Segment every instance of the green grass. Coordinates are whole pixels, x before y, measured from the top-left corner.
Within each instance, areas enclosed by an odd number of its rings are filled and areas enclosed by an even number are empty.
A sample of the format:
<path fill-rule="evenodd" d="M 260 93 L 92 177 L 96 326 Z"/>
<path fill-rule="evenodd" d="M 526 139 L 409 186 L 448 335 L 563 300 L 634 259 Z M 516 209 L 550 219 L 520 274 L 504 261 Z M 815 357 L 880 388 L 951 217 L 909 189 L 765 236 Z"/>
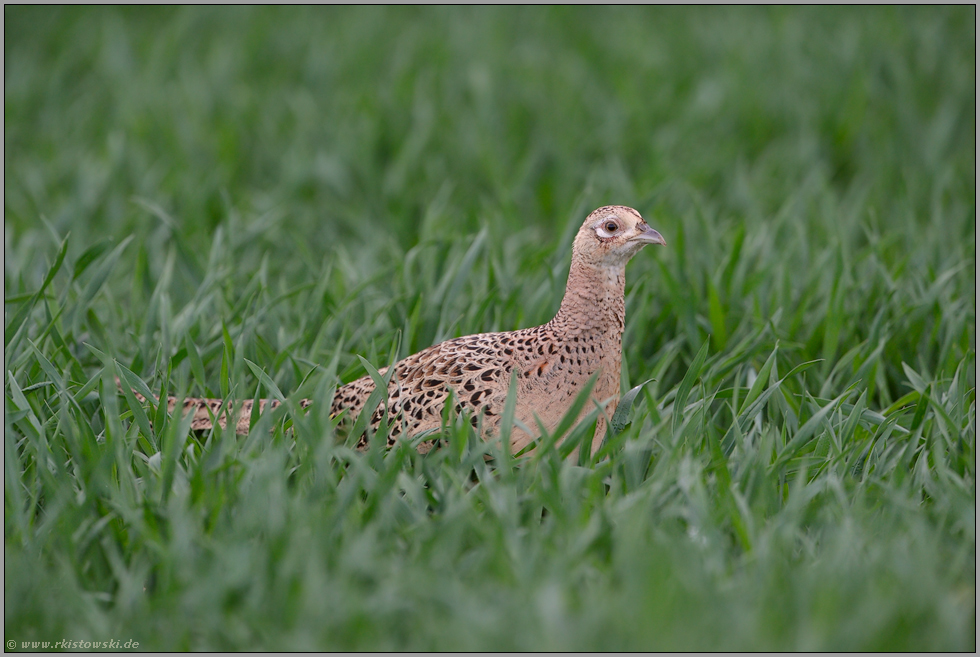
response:
<path fill-rule="evenodd" d="M 975 7 L 899 8 L 276 8 L 5 8 L 4 379 L 5 641 L 136 640 L 146 649 L 655 650 L 976 650 L 976 168 Z M 115 391 L 117 373 L 161 393 L 251 398 L 277 386 L 292 404 L 306 395 L 326 401 L 337 384 L 365 374 L 358 354 L 377 367 L 448 337 L 547 322 L 561 300 L 573 233 L 589 210 L 610 202 L 635 206 L 670 244 L 642 252 L 628 268 L 623 390 L 643 382 L 628 423 L 595 458 L 574 461 L 553 447 L 515 461 L 447 417 L 446 448 L 421 457 L 409 445 L 357 454 L 337 442 L 322 403 L 305 416 L 287 408 L 259 420 L 248 437 L 189 434 L 186 425 Z"/>

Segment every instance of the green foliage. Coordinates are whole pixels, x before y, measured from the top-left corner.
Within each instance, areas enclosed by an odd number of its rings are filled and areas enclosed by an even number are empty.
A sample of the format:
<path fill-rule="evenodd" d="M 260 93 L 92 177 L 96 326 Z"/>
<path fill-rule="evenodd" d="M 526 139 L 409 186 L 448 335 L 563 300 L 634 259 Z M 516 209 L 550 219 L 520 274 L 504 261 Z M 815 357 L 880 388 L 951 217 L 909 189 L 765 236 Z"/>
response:
<path fill-rule="evenodd" d="M 976 355 L 975 7 L 877 8 L 5 7 L 4 507 L 6 640 L 137 640 L 142 648 L 166 650 L 975 650 Z M 423 457 L 407 442 L 385 452 L 380 434 L 362 454 L 337 439 L 327 408 L 336 386 L 448 337 L 547 322 L 561 301 L 573 233 L 589 209 L 611 202 L 636 206 L 669 243 L 640 253 L 628 269 L 623 391 L 632 391 L 597 454 L 568 455 L 592 434 L 568 426 L 564 444 L 545 436 L 532 455 L 516 459 L 447 412 L 441 448 Z M 286 400 L 242 438 L 221 429 L 195 436 L 186 421 L 116 390 L 116 376 L 146 394 L 222 396 L 232 406 L 260 396 Z"/>

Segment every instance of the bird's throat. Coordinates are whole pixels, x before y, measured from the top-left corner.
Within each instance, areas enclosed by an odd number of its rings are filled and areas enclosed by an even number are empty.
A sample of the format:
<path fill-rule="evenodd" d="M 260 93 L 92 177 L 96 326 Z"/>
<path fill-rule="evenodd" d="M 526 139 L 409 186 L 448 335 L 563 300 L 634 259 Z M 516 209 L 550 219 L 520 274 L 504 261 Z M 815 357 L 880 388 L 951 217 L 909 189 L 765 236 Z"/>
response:
<path fill-rule="evenodd" d="M 578 334 L 591 334 L 597 337 L 621 337 L 625 319 L 625 304 L 624 300 L 625 280 L 625 266 L 612 267 L 604 266 L 598 267 L 574 261 L 570 270 L 565 294 L 558 312 L 552 322 L 556 329 L 564 332 Z"/>

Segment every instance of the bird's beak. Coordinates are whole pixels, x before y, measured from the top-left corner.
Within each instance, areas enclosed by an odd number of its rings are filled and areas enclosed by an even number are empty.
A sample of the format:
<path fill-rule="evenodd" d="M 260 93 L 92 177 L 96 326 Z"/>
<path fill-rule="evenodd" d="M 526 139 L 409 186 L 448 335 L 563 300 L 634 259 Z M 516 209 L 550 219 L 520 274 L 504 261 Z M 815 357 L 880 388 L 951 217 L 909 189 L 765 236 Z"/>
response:
<path fill-rule="evenodd" d="M 631 238 L 630 241 L 636 241 L 645 244 L 656 244 L 666 246 L 666 242 L 662 235 L 657 231 L 644 222 L 640 227 L 640 232 Z"/>

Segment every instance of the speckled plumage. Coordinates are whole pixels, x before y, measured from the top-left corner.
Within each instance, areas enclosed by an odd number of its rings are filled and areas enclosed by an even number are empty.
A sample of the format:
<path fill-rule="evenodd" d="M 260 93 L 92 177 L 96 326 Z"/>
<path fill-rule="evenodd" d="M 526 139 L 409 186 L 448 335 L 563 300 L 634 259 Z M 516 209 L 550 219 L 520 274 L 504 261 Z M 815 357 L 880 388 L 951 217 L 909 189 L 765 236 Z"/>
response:
<path fill-rule="evenodd" d="M 575 238 L 565 295 L 556 316 L 544 325 L 507 332 L 477 334 L 448 340 L 423 350 L 395 363 L 385 407 L 394 424 L 388 439 L 390 446 L 403 432 L 412 437 L 440 427 L 442 411 L 451 389 L 459 412 L 466 412 L 476 427 L 481 415 L 484 437 L 497 434 L 513 371 L 517 376 L 517 400 L 515 418 L 533 430 L 540 423 L 550 431 L 556 427 L 592 374 L 599 372 L 591 397 L 611 417 L 619 396 L 622 336 L 625 318 L 624 290 L 626 262 L 646 244 L 665 244 L 659 233 L 649 227 L 635 210 L 622 206 L 605 206 L 589 214 Z M 331 416 L 345 411 L 349 418 L 357 417 L 376 385 L 367 375 L 338 389 L 331 408 Z M 210 399 L 189 399 L 184 402 L 185 413 L 194 410 L 193 430 L 209 429 L 222 401 Z M 515 453 L 536 438 L 515 427 L 511 435 L 511 448 Z M 248 433 L 252 402 L 245 401 L 236 422 L 237 433 Z M 370 425 L 375 431 L 381 424 L 385 404 L 373 413 Z M 600 416 L 592 446 L 595 450 L 604 433 L 604 421 Z M 261 401 L 260 411 L 278 406 L 278 401 Z M 419 451 L 428 451 L 432 442 L 423 442 Z M 594 407 L 586 406 L 581 416 L 588 414 Z M 357 446 L 366 447 L 366 435 Z M 218 421 L 225 426 L 224 415 Z"/>

